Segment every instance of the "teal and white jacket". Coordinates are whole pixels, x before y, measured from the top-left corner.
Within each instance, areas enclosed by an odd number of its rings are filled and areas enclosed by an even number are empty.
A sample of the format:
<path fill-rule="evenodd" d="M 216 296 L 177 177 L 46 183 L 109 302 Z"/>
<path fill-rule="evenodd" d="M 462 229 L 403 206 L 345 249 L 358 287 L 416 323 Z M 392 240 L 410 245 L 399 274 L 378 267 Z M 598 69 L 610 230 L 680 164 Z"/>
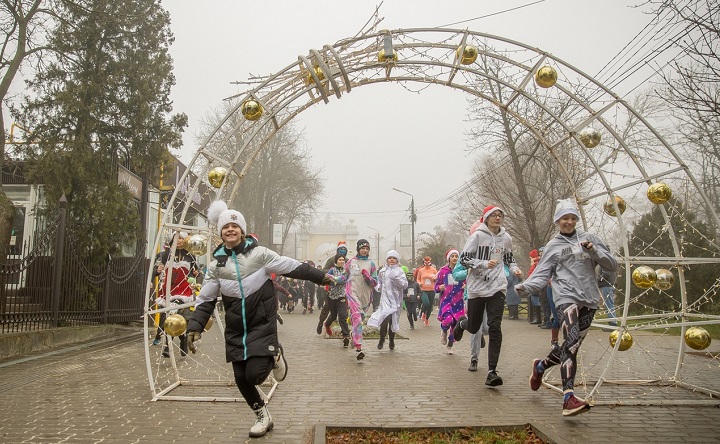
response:
<path fill-rule="evenodd" d="M 188 330 L 201 332 L 212 314 L 218 297 L 222 295 L 222 301 L 226 312 L 225 323 L 226 361 L 246 361 L 251 356 L 274 356 L 278 354 L 277 322 L 277 299 L 271 278 L 271 274 L 283 275 L 295 279 L 308 280 L 321 285 L 325 273 L 305 263 L 283 256 L 258 244 L 253 238 L 246 238 L 244 242 L 233 249 L 228 249 L 221 244 L 213 253 L 213 260 L 209 266 L 197 301 L 194 314 L 188 325 Z"/>

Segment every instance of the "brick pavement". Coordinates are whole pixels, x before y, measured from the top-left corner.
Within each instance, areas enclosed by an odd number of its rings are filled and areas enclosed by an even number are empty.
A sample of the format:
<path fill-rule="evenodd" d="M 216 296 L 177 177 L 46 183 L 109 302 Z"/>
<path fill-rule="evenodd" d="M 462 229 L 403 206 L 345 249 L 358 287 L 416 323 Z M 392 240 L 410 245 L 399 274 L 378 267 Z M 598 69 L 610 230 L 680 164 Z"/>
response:
<path fill-rule="evenodd" d="M 438 321 L 410 332 L 403 318 L 401 334 L 409 340 L 399 340 L 395 351 L 375 349 L 376 340 L 366 341 L 367 358 L 359 364 L 351 350 L 343 349 L 339 340 L 325 339 L 315 334 L 316 315 L 301 315 L 298 311 L 287 316 L 280 332 L 289 363 L 289 376 L 279 387 L 269 406 L 276 428 L 264 438 L 251 440 L 246 434 L 253 421 L 251 410 L 243 403 L 161 401 L 153 402 L 147 379 L 142 332 L 128 333 L 125 338 L 88 347 L 77 347 L 11 364 L 9 360 L 0 361 L 0 442 L 7 443 L 216 443 L 237 442 L 308 443 L 313 426 L 319 423 L 332 425 L 417 426 L 502 425 L 532 423 L 556 442 L 717 442 L 720 438 L 720 409 L 712 406 L 596 406 L 588 413 L 572 418 L 561 417 L 561 395 L 545 388 L 533 393 L 527 386 L 529 361 L 547 351 L 547 332 L 521 321 L 503 321 L 504 341 L 499 370 L 506 383 L 498 389 L 484 386 L 486 367 L 483 358 L 478 373 L 467 372 L 469 356 L 467 338 L 457 345 L 455 355 L 445 355 L 439 341 Z M 180 368 L 189 373 L 202 373 L 205 369 L 196 359 L 178 360 Z M 651 394 L 665 400 L 687 395 L 685 389 L 665 388 Z M 593 331 L 585 343 L 589 349 L 606 341 L 607 333 Z M 208 334 L 201 345 L 208 353 L 221 344 Z M 713 359 L 707 378 L 720 380 L 720 370 Z M 152 362 L 153 369 L 168 365 L 160 357 Z M 614 388 L 602 386 L 603 395 L 612 397 Z M 218 367 L 230 369 L 220 356 Z M 159 353 L 159 347 L 150 347 L 154 357 Z M 633 367 L 643 367 L 643 362 L 633 362 Z M 225 388 L 233 396 L 235 389 Z"/>

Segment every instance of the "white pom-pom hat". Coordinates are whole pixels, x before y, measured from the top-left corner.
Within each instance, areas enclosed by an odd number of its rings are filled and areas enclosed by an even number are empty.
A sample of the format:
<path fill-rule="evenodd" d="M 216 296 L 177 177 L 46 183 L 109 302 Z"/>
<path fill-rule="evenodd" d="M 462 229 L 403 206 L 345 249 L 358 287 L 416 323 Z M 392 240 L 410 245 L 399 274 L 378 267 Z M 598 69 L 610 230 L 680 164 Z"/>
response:
<path fill-rule="evenodd" d="M 224 226 L 230 223 L 234 223 L 241 227 L 243 234 L 247 234 L 246 222 L 244 216 L 238 211 L 229 209 L 225 201 L 218 200 L 211 203 L 211 204 L 208 208 L 207 216 L 209 221 L 217 225 L 218 234 L 221 235 Z"/>

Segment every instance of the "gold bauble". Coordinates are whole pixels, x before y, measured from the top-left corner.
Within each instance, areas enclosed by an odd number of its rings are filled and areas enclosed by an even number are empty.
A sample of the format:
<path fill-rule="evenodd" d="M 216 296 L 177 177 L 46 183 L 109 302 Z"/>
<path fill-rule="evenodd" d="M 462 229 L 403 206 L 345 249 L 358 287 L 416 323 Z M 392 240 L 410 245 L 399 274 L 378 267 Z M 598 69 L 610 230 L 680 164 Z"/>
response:
<path fill-rule="evenodd" d="M 210 317 L 207 322 L 204 328 L 204 331 L 209 331 L 213 325 L 213 319 L 214 318 Z"/>
<path fill-rule="evenodd" d="M 456 51 L 457 56 L 460 60 L 461 64 L 465 65 L 469 65 L 475 62 L 478 56 L 478 49 L 475 47 L 467 44 L 461 54 L 462 47 L 458 47 Z"/>
<path fill-rule="evenodd" d="M 692 327 L 687 329 L 685 333 L 685 341 L 688 346 L 696 350 L 703 350 L 709 347 L 711 343 L 711 338 L 707 330 L 701 327 Z"/>
<path fill-rule="evenodd" d="M 325 79 L 325 75 L 321 68 L 317 66 L 313 68 L 313 70 L 320 81 L 324 80 Z M 310 84 L 314 83 L 314 80 L 311 73 L 308 73 L 305 80 L 306 80 L 306 84 Z"/>
<path fill-rule="evenodd" d="M 398 52 L 395 50 L 393 50 L 393 54 L 392 59 L 390 56 L 386 56 L 383 48 L 378 54 L 378 61 L 381 62 L 398 61 Z"/>
<path fill-rule="evenodd" d="M 613 205 L 613 199 L 609 197 L 603 206 L 603 209 L 605 213 L 611 216 L 616 216 L 615 209 Z M 620 214 L 624 214 L 626 207 L 626 202 L 622 198 L 618 196 L 614 196 L 614 199 L 617 204 Z"/>
<path fill-rule="evenodd" d="M 535 81 L 537 85 L 543 88 L 549 88 L 555 85 L 557 81 L 557 71 L 552 67 L 547 65 L 542 67 L 536 72 L 535 77 Z"/>
<path fill-rule="evenodd" d="M 599 131 L 591 127 L 585 127 L 579 134 L 579 138 L 580 140 L 586 148 L 594 148 L 600 143 L 601 139 L 601 135 Z"/>
<path fill-rule="evenodd" d="M 634 343 L 634 340 L 630 333 L 626 331 L 622 335 L 619 346 L 618 351 L 625 351 L 631 348 Z M 619 330 L 615 330 L 610 334 L 609 338 L 610 346 L 614 347 L 617 341 L 619 334 Z"/>
<path fill-rule="evenodd" d="M 201 234 L 196 234 L 191 236 L 186 240 L 185 249 L 194 255 L 205 255 L 207 248 L 207 237 Z"/>
<path fill-rule="evenodd" d="M 241 106 L 241 112 L 246 119 L 252 121 L 258 120 L 262 115 L 264 111 L 260 103 L 255 100 L 249 99 L 244 102 Z"/>
<path fill-rule="evenodd" d="M 633 283 L 638 287 L 642 289 L 647 289 L 652 287 L 655 283 L 657 279 L 656 275 L 655 270 L 648 266 L 639 266 L 633 271 L 632 276 Z"/>
<path fill-rule="evenodd" d="M 647 196 L 650 201 L 655 204 L 663 204 L 667 202 L 671 199 L 672 195 L 672 191 L 670 187 L 666 184 L 662 182 L 657 182 L 649 187 L 647 191 Z"/>
<path fill-rule="evenodd" d="M 660 290 L 669 290 L 674 284 L 675 279 L 673 274 L 670 270 L 666 269 L 657 269 L 655 271 L 657 280 L 654 285 L 654 287 Z"/>
<path fill-rule="evenodd" d="M 174 337 L 180 336 L 185 332 L 187 327 L 187 323 L 185 319 L 182 315 L 178 314 L 174 314 L 167 317 L 163 328 L 167 335 Z"/>
<path fill-rule="evenodd" d="M 208 179 L 211 185 L 216 188 L 220 188 L 228 173 L 227 169 L 223 167 L 214 167 L 208 174 Z"/>

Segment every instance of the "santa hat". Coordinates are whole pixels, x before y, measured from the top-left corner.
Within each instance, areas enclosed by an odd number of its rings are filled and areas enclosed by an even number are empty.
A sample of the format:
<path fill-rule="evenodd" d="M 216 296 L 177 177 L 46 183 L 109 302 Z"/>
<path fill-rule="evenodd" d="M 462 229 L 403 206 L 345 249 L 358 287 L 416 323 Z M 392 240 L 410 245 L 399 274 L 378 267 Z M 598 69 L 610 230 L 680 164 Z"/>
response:
<path fill-rule="evenodd" d="M 346 242 L 344 241 L 340 241 L 337 243 L 336 252 L 338 252 L 342 247 L 345 251 L 349 250 L 347 248 Z"/>
<path fill-rule="evenodd" d="M 447 261 L 449 262 L 449 257 L 454 253 L 459 255 L 459 251 L 456 249 L 452 248 L 448 250 L 445 255 Z"/>
<path fill-rule="evenodd" d="M 481 219 L 479 220 L 484 223 L 488 220 L 487 219 L 493 212 L 498 211 L 499 211 L 504 214 L 504 210 L 501 208 L 497 206 L 493 205 L 489 205 L 483 210 L 483 214 Z"/>
<path fill-rule="evenodd" d="M 579 213 L 576 204 L 573 199 L 559 199 L 556 206 L 554 215 L 553 220 L 557 224 L 560 219 L 564 216 L 569 214 L 573 214 L 579 218 Z"/>
<path fill-rule="evenodd" d="M 397 259 L 398 261 L 400 260 L 400 256 L 398 252 L 394 250 L 389 250 L 386 255 L 386 260 L 391 257 L 393 257 Z"/>
<path fill-rule="evenodd" d="M 227 205 L 224 201 L 219 200 L 211 203 L 207 212 L 208 220 L 217 226 L 218 234 L 221 235 L 224 226 L 230 223 L 234 223 L 238 225 L 244 234 L 247 232 L 245 217 L 239 212 L 235 210 L 229 209 Z"/>

